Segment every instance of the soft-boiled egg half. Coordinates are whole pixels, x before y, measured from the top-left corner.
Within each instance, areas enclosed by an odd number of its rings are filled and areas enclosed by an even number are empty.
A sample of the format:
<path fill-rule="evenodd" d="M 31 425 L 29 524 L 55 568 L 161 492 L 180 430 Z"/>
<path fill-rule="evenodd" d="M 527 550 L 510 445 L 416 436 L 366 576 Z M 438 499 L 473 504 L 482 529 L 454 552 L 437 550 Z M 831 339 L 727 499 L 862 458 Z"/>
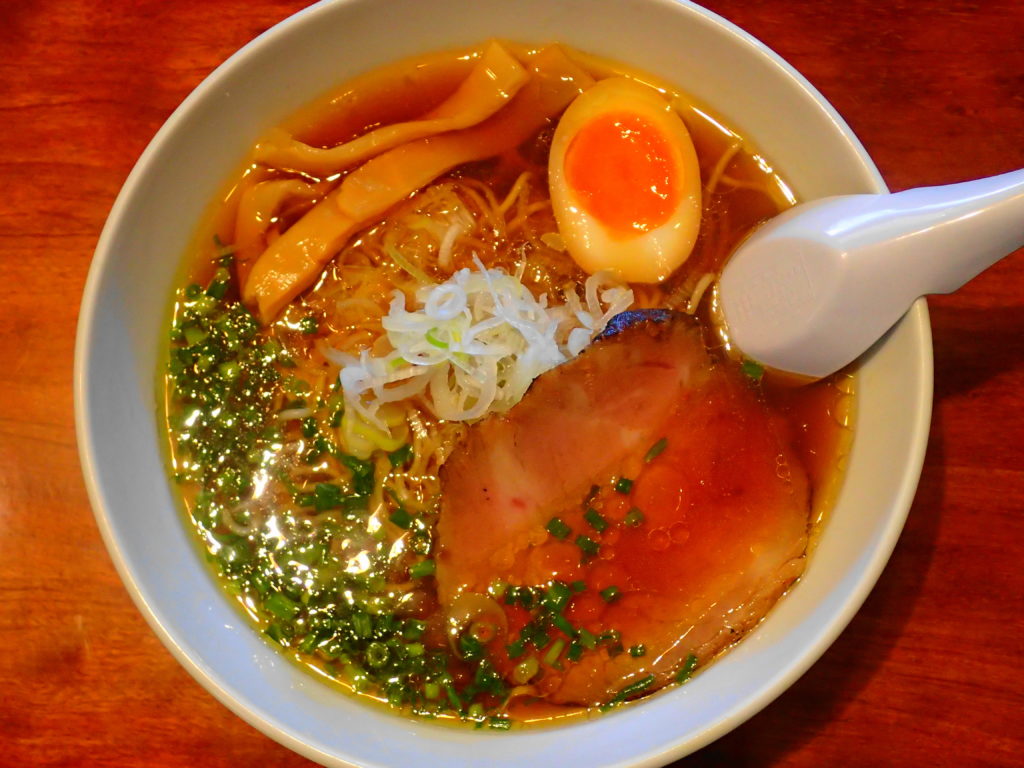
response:
<path fill-rule="evenodd" d="M 659 91 L 628 78 L 616 77 L 600 81 L 572 101 L 554 132 L 549 160 L 549 183 L 554 213 L 561 235 L 571 256 L 588 274 L 609 269 L 626 281 L 654 283 L 665 279 L 688 258 L 698 235 L 701 213 L 701 180 L 694 146 L 686 126 Z"/>

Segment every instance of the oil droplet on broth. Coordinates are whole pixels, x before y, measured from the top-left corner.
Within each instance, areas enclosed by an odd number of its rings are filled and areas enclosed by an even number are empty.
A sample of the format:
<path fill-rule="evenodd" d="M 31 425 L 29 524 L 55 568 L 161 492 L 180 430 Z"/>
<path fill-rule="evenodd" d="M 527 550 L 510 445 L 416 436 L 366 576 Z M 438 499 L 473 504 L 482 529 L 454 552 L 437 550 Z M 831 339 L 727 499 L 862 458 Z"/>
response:
<path fill-rule="evenodd" d="M 648 533 L 648 540 L 652 549 L 656 551 L 663 551 L 667 549 L 672 541 L 669 533 L 665 528 L 661 527 L 653 530 Z"/>
<path fill-rule="evenodd" d="M 853 414 L 853 399 L 850 395 L 844 394 L 837 398 L 830 411 L 831 416 L 841 427 L 848 428 L 851 426 Z"/>
<path fill-rule="evenodd" d="M 672 525 L 669 530 L 669 535 L 672 543 L 678 545 L 684 544 L 690 538 L 690 532 L 688 527 L 682 522 L 677 522 Z"/>
<path fill-rule="evenodd" d="M 776 476 L 781 480 L 788 483 L 792 481 L 792 472 L 788 462 L 782 454 L 776 455 Z"/>
<path fill-rule="evenodd" d="M 839 391 L 845 395 L 853 395 L 855 388 L 855 378 L 852 374 L 846 373 L 840 373 L 842 374 L 837 374 L 833 382 L 833 386 Z"/>

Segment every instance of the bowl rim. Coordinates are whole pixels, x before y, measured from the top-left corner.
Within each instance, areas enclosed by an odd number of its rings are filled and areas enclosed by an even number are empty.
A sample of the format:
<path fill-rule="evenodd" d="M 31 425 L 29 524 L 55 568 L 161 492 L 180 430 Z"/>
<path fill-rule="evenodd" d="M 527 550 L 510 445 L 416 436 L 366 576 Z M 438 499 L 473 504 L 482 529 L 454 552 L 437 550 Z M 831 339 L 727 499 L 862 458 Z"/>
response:
<path fill-rule="evenodd" d="M 273 720 L 261 715 L 216 674 L 188 653 L 161 619 L 129 567 L 108 513 L 108 494 L 99 481 L 94 447 L 99 437 L 89 410 L 89 338 L 94 334 L 101 278 L 112 258 L 110 244 L 116 231 L 124 225 L 128 201 L 135 196 L 164 145 L 195 104 L 244 62 L 249 52 L 337 5 L 350 4 L 361 0 L 322 0 L 276 23 L 236 51 L 201 81 L 172 113 L 145 148 L 129 174 L 113 204 L 94 251 L 78 315 L 73 372 L 73 389 L 76 437 L 83 478 L 96 522 L 108 553 L 133 602 L 163 644 L 194 679 L 237 716 L 281 744 L 310 759 L 325 764 L 350 764 L 335 754 L 323 751 Z M 915 401 L 918 405 L 910 428 L 912 449 L 891 506 L 898 512 L 890 515 L 849 599 L 818 635 L 817 640 L 775 673 L 771 682 L 702 730 L 678 737 L 662 749 L 637 755 L 631 766 L 658 766 L 699 749 L 742 724 L 778 697 L 824 654 L 858 611 L 879 578 L 900 535 L 913 500 L 924 461 L 932 409 L 933 381 L 932 343 L 926 302 L 922 297 L 913 306 L 900 322 L 911 327 L 919 354 L 915 364 L 920 379 Z M 689 0 L 655 0 L 688 9 L 770 62 L 815 102 L 855 154 L 877 192 L 887 192 L 886 184 L 861 142 L 832 105 L 803 75 L 765 44 L 731 22 Z"/>

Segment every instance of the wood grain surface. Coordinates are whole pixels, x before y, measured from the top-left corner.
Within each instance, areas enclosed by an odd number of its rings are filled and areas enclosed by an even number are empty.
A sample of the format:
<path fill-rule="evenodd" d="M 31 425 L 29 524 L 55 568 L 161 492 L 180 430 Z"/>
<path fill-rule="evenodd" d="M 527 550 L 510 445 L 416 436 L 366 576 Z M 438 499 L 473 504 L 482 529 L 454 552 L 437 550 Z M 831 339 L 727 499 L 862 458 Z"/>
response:
<path fill-rule="evenodd" d="M 74 434 L 71 372 L 77 311 L 93 248 L 112 202 L 136 158 L 171 111 L 213 68 L 244 43 L 304 5 L 295 0 L 0 0 L 0 420 L 0 766 L 310 766 L 230 713 L 189 677 L 157 640 L 131 603 L 102 544 L 81 481 Z M 1019 251 L 952 296 L 931 300 L 936 376 L 935 407 L 924 473 L 905 531 L 876 589 L 838 642 L 792 689 L 742 727 L 679 764 L 692 766 L 1010 766 L 1024 763 L 1024 253 Z M 1024 4 L 1018 0 L 711 0 L 707 4 L 781 53 L 832 101 L 864 143 L 893 189 L 957 181 L 1024 167 Z"/>

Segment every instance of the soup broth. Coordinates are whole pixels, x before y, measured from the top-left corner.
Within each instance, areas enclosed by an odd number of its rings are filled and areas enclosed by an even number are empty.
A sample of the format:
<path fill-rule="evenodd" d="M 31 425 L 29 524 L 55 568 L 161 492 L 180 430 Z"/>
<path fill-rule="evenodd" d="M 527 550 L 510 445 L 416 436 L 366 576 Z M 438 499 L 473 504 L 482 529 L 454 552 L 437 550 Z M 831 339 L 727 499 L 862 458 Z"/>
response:
<path fill-rule="evenodd" d="M 452 96 L 483 55 L 484 47 L 422 56 L 355 79 L 296 114 L 256 149 L 202 226 L 174 307 L 165 393 L 172 470 L 193 530 L 225 591 L 281 652 L 332 684 L 405 712 L 497 728 L 602 710 L 648 692 L 639 682 L 604 701 L 551 703 L 542 682 L 589 651 L 608 658 L 624 652 L 642 660 L 643 648 L 619 646 L 615 629 L 598 636 L 536 606 L 573 600 L 588 587 L 551 581 L 537 584 L 494 583 L 473 598 L 446 605 L 437 592 L 438 519 L 444 504 L 443 465 L 464 442 L 476 419 L 442 419 L 420 391 L 382 403 L 373 422 L 358 418 L 339 381 L 339 371 L 364 356 L 392 352 L 384 325 L 397 295 L 409 301 L 419 290 L 444 283 L 460 271 L 500 270 L 552 304 L 589 279 L 566 250 L 548 192 L 549 153 L 556 120 L 546 120 L 527 140 L 493 156 L 459 165 L 407 196 L 341 244 L 313 283 L 266 323 L 241 301 L 243 283 L 263 249 L 282 237 L 350 174 L 350 169 L 320 174 L 267 163 L 267 147 L 288 137 L 314 147 L 334 147 L 383 126 L 414 120 Z M 632 309 L 668 308 L 695 316 L 714 365 L 742 371 L 749 391 L 777 421 L 810 484 L 809 531 L 820 525 L 838 485 L 851 436 L 852 376 L 846 372 L 801 388 L 733 355 L 713 324 L 713 279 L 736 244 L 756 226 L 796 201 L 785 182 L 749 141 L 733 132 L 710 109 L 640 72 L 569 50 L 569 60 L 596 80 L 621 75 L 657 87 L 690 131 L 701 172 L 702 206 L 697 244 L 685 263 L 660 284 L 632 284 Z M 526 610 L 546 637 L 501 637 L 512 609 Z M 680 683 L 710 660 L 692 655 L 671 679 Z M 626 507 L 617 521 L 607 505 L 591 511 L 615 525 L 631 525 Z M 539 50 L 509 44 L 516 57 L 529 61 Z M 527 651 L 495 658 L 489 648 L 518 646 Z M 601 544 L 608 536 L 595 523 L 592 540 Z"/>

